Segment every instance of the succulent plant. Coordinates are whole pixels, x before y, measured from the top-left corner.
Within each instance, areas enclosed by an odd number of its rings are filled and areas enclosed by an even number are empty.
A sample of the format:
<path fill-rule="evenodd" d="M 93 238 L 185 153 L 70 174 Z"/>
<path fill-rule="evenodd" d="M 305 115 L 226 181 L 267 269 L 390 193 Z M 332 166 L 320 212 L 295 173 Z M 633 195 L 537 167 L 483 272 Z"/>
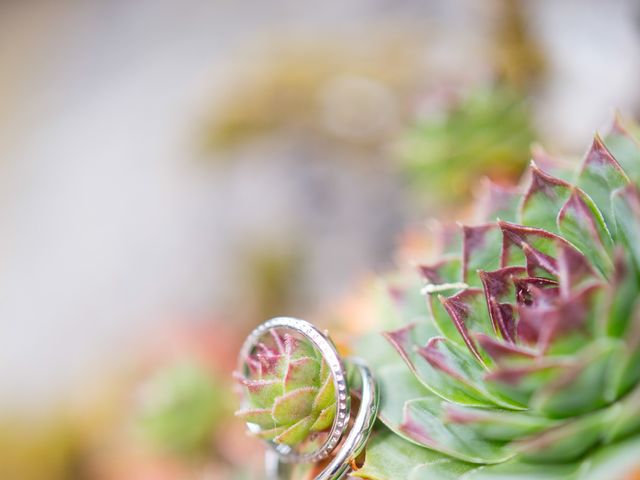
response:
<path fill-rule="evenodd" d="M 519 177 L 525 169 L 530 146 L 535 137 L 529 104 L 520 93 L 502 84 L 488 88 L 476 88 L 464 93 L 455 95 L 432 115 L 418 120 L 398 142 L 398 153 L 401 171 L 417 197 L 430 204 L 438 204 L 441 209 L 450 208 L 469 198 L 479 176 L 483 175 L 501 183 L 510 182 Z"/>
<path fill-rule="evenodd" d="M 381 387 L 380 427 L 367 448 L 365 464 L 354 476 L 371 479 L 572 479 L 627 479 L 640 470 L 640 144 L 618 118 L 605 138 L 597 136 L 575 174 L 553 165 L 543 153 L 537 152 L 521 189 L 508 190 L 489 185 L 478 223 L 462 226 L 456 238 L 448 233 L 446 245 L 436 261 L 419 266 L 424 297 L 416 300 L 420 285 L 410 281 L 401 288 L 394 287 L 391 295 L 394 308 L 383 310 L 384 324 L 394 327 L 384 333 L 367 335 L 356 342 L 355 350 L 372 364 Z"/>
<path fill-rule="evenodd" d="M 236 416 L 245 421 L 261 427 L 257 434 L 261 438 L 289 446 L 297 446 L 308 440 L 313 440 L 319 432 L 324 432 L 332 426 L 336 410 L 334 383 L 329 369 L 319 351 L 307 341 L 287 333 L 272 331 L 257 347 L 246 361 L 248 368 L 248 376 L 241 375 L 240 380 L 244 388 L 248 406 L 236 412 Z"/>
<path fill-rule="evenodd" d="M 189 457 L 193 457 L 205 455 L 210 456 L 212 449 L 213 437 L 229 412 L 231 403 L 227 393 L 227 386 L 211 374 L 207 369 L 193 361 L 182 361 L 161 369 L 143 383 L 140 390 L 140 402 L 136 417 L 136 424 L 142 436 L 152 444 L 162 450 Z"/>

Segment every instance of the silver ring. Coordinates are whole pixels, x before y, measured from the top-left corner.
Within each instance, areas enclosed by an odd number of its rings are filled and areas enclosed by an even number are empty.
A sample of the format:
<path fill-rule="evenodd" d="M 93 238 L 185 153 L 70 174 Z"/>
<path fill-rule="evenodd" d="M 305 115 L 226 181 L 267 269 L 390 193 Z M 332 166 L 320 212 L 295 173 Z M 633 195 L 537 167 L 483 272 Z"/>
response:
<path fill-rule="evenodd" d="M 360 395 L 360 408 L 354 419 L 351 429 L 345 437 L 350 418 L 350 394 L 344 366 L 335 347 L 327 335 L 308 322 L 294 318 L 280 317 L 268 321 L 254 329 L 245 341 L 240 351 L 238 371 L 246 373 L 247 367 L 245 360 L 264 335 L 273 328 L 286 328 L 294 330 L 309 340 L 321 353 L 330 370 L 335 387 L 337 411 L 334 421 L 326 441 L 315 451 L 302 454 L 295 453 L 290 447 L 269 441 L 270 449 L 266 451 L 265 466 L 267 480 L 279 480 L 287 478 L 291 463 L 313 463 L 325 458 L 334 451 L 344 436 L 344 440 L 334 457 L 320 474 L 316 476 L 316 480 L 338 480 L 351 470 L 351 463 L 362 451 L 368 439 L 376 419 L 379 400 L 379 394 L 376 383 L 369 368 L 360 359 L 350 358 L 349 361 L 360 375 L 361 390 Z M 248 423 L 249 430 L 255 433 L 260 430 L 258 426 Z"/>
<path fill-rule="evenodd" d="M 338 480 L 351 471 L 351 464 L 363 450 L 369 437 L 377 416 L 379 400 L 379 391 L 369 368 L 360 359 L 350 358 L 349 360 L 358 370 L 362 380 L 361 404 L 351 429 L 340 448 L 330 463 L 316 476 L 314 480 Z M 282 463 L 276 452 L 270 450 L 265 454 L 266 480 L 282 480 L 290 477 L 288 473 L 289 465 Z"/>
<path fill-rule="evenodd" d="M 287 317 L 278 317 L 261 324 L 252 331 L 245 341 L 240 351 L 238 371 L 246 373 L 247 367 L 245 360 L 264 335 L 270 330 L 276 328 L 286 328 L 296 331 L 312 342 L 321 353 L 329 368 L 332 376 L 337 397 L 337 406 L 336 415 L 328 437 L 324 443 L 317 450 L 304 454 L 298 454 L 286 445 L 279 445 L 269 441 L 269 444 L 278 454 L 283 461 L 290 463 L 297 463 L 316 462 L 327 457 L 336 446 L 343 435 L 348 425 L 350 412 L 350 397 L 346 379 L 345 369 L 335 347 L 329 338 L 312 324 L 306 321 Z M 250 431 L 257 433 L 259 428 L 251 424 L 247 424 Z"/>

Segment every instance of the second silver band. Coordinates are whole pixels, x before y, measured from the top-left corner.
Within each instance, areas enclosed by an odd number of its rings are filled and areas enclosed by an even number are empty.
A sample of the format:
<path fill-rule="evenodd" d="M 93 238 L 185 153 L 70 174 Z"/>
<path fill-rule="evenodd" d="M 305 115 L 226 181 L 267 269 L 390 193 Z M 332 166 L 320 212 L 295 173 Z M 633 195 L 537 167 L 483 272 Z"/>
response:
<path fill-rule="evenodd" d="M 379 392 L 371 371 L 360 359 L 351 358 L 347 360 L 355 367 L 361 378 L 360 408 L 354 419 L 352 427 L 334 457 L 321 473 L 316 476 L 314 480 L 338 480 L 351 470 L 351 463 L 364 449 L 376 419 L 379 401 Z M 267 480 L 289 480 L 289 472 L 292 466 L 283 462 L 277 452 L 273 450 L 268 450 L 265 459 L 266 476 Z"/>

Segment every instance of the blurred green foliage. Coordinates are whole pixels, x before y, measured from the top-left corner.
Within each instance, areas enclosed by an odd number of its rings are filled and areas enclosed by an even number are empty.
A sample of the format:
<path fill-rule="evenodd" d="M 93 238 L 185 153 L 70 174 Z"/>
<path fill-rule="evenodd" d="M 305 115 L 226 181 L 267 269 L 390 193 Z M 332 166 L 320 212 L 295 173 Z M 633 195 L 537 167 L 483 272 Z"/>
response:
<path fill-rule="evenodd" d="M 140 409 L 138 413 L 137 424 L 143 437 L 162 450 L 182 456 L 195 457 L 206 455 L 211 451 L 215 433 L 223 420 L 229 416 L 232 409 L 232 400 L 228 385 L 215 378 L 211 372 L 195 362 L 185 360 L 160 370 L 150 377 L 142 387 L 142 395 Z"/>
<path fill-rule="evenodd" d="M 432 205 L 442 201 L 452 205 L 468 197 L 472 185 L 477 183 L 479 177 L 487 176 L 499 183 L 507 183 L 519 177 L 530 159 L 530 148 L 535 136 L 528 104 L 519 94 L 507 87 L 482 88 L 470 92 L 459 101 L 455 101 L 447 113 L 417 121 L 398 143 L 398 150 L 402 165 L 401 169 L 408 182 L 420 196 Z"/>

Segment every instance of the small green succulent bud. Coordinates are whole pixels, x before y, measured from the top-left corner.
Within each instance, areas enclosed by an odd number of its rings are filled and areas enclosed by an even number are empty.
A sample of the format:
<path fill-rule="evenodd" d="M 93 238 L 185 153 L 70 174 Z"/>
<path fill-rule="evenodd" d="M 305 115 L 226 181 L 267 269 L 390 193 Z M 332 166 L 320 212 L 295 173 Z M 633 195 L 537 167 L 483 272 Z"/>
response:
<path fill-rule="evenodd" d="M 276 443 L 291 446 L 299 445 L 316 434 L 331 429 L 336 411 L 334 383 L 329 369 L 318 350 L 307 341 L 288 334 L 272 331 L 254 350 L 246 360 L 248 367 L 248 373 L 239 377 L 248 400 L 248 406 L 236 412 L 236 416 L 246 422 L 258 425 L 260 429 L 258 436 Z"/>
<path fill-rule="evenodd" d="M 211 448 L 213 439 L 212 432 L 217 432 L 231 407 L 231 399 L 227 395 L 227 386 L 201 365 L 190 361 L 182 361 L 162 368 L 142 384 L 140 394 L 140 401 L 136 417 L 136 425 L 144 438 L 160 449 L 185 456 L 195 456 L 208 454 Z"/>

